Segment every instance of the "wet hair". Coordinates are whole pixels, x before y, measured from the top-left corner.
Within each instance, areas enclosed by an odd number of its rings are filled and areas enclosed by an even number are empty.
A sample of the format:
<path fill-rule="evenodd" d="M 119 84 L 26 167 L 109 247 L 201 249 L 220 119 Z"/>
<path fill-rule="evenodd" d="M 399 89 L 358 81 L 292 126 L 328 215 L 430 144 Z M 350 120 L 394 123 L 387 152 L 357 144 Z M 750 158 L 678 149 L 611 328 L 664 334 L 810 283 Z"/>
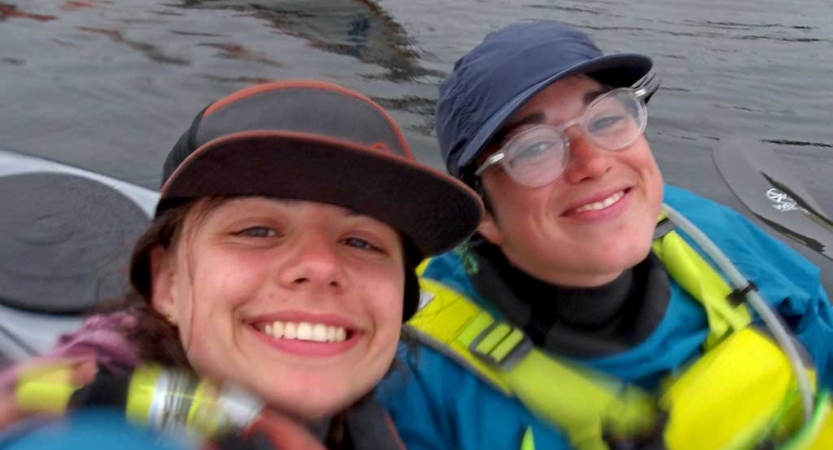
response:
<path fill-rule="evenodd" d="M 152 306 L 152 277 L 150 260 L 152 250 L 159 247 L 167 249 L 175 248 L 182 236 L 186 218 L 193 212 L 198 223 L 212 210 L 224 202 L 229 197 L 212 197 L 201 201 L 194 200 L 166 208 L 151 224 L 138 239 L 131 256 L 130 265 L 130 277 L 132 292 L 126 296 L 119 309 L 129 309 L 136 318 L 135 326 L 127 331 L 127 337 L 137 348 L 140 360 L 160 363 L 164 365 L 192 370 L 189 363 L 176 326 L 172 324 Z M 423 258 L 411 240 L 399 234 L 403 249 L 404 286 L 403 323 L 416 313 L 419 301 L 419 286 L 416 268 Z"/>

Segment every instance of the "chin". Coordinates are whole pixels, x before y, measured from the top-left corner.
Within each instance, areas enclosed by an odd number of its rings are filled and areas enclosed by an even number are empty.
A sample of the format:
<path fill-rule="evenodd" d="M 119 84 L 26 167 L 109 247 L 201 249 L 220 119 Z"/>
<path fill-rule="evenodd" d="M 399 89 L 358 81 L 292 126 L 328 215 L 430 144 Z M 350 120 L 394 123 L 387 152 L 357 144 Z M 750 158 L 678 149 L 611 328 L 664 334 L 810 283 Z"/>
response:
<path fill-rule="evenodd" d="M 622 272 L 632 268 L 646 259 L 651 251 L 651 240 L 632 240 L 621 240 L 617 242 L 599 249 L 598 258 L 599 263 L 597 269 L 600 272 L 609 273 Z"/>
<path fill-rule="evenodd" d="M 305 421 L 313 421 L 336 414 L 353 404 L 373 388 L 372 384 L 350 379 L 347 375 L 342 373 L 342 376 L 334 378 L 328 374 L 324 377 L 316 376 L 297 377 L 291 376 L 275 377 L 266 384 L 260 384 L 258 391 L 264 394 L 263 398 L 267 403 L 280 409 L 289 412 L 294 416 Z M 367 384 L 367 388 L 361 388 L 363 384 Z"/>
<path fill-rule="evenodd" d="M 331 386 L 312 389 L 298 389 L 293 391 L 291 397 L 283 401 L 289 405 L 281 409 L 288 411 L 292 411 L 295 416 L 304 421 L 315 421 L 323 418 L 330 417 L 342 411 L 357 401 L 360 397 L 347 394 L 341 395 Z M 281 406 L 279 402 L 277 406 Z"/>

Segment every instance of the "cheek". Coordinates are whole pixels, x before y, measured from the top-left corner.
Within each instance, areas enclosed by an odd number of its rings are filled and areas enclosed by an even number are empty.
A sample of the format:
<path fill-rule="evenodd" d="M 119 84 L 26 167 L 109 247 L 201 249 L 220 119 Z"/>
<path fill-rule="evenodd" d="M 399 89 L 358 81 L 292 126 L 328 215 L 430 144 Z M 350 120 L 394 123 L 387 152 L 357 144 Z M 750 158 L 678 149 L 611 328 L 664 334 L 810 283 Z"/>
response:
<path fill-rule="evenodd" d="M 373 318 L 376 330 L 383 334 L 394 333 L 398 334 L 402 318 L 404 291 L 404 274 L 401 268 L 389 269 L 363 274 L 364 279 L 375 281 L 366 284 L 364 289 L 365 307 Z"/>
<path fill-rule="evenodd" d="M 177 292 L 178 310 L 181 319 L 180 332 L 184 344 L 193 348 L 192 337 L 201 336 L 199 341 L 209 341 L 213 338 L 220 338 L 223 334 L 222 330 L 229 329 L 234 320 L 234 309 L 254 297 L 264 275 L 263 265 L 241 258 L 231 257 L 204 252 L 191 260 L 189 277 L 178 280 L 180 287 Z"/>
<path fill-rule="evenodd" d="M 205 257 L 196 263 L 199 267 L 195 271 L 194 290 L 201 303 L 203 298 L 219 307 L 240 302 L 266 281 L 269 264 L 267 258 L 254 256 L 250 257 L 207 253 Z"/>
<path fill-rule="evenodd" d="M 663 198 L 663 180 L 661 172 L 653 156 L 649 152 L 641 158 L 640 163 L 643 170 L 643 177 L 645 181 L 651 208 L 654 216 L 658 215 L 660 210 Z"/>
<path fill-rule="evenodd" d="M 650 182 L 654 185 L 658 184 L 662 185 L 662 178 L 660 170 L 656 161 L 647 143 L 643 138 L 642 145 L 634 152 L 628 152 L 623 154 L 627 162 L 627 164 L 633 167 L 645 177 L 650 178 Z"/>
<path fill-rule="evenodd" d="M 549 184 L 540 187 L 532 188 L 518 184 L 504 176 L 494 176 L 494 182 L 488 184 L 487 192 L 491 201 L 492 208 L 498 218 L 504 223 L 519 222 L 523 219 L 529 219 L 541 214 L 545 214 L 550 203 L 558 200 L 559 179 Z"/>

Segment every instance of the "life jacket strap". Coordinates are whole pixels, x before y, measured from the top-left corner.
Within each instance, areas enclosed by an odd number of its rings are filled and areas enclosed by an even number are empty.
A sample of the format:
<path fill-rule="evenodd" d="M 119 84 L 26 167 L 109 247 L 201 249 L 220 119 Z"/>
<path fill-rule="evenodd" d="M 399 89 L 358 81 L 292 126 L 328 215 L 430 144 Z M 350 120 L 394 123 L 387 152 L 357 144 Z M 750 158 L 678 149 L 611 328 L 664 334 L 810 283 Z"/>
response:
<path fill-rule="evenodd" d="M 420 279 L 421 289 L 431 298 L 408 324 L 409 328 L 426 343 L 444 352 L 510 397 L 518 398 L 535 415 L 546 418 L 549 423 L 561 424 L 574 448 L 585 450 L 608 450 L 607 439 L 649 435 L 657 421 L 656 398 L 638 388 L 547 354 L 534 346 L 522 330 L 492 316 L 464 296 L 445 286 L 430 280 Z"/>
<path fill-rule="evenodd" d="M 494 320 L 486 314 L 480 313 L 462 333 L 458 338 L 461 343 L 467 346 L 471 353 L 485 362 L 507 372 L 515 367 L 532 349 L 534 345 L 525 333 L 520 329 L 503 322 Z"/>

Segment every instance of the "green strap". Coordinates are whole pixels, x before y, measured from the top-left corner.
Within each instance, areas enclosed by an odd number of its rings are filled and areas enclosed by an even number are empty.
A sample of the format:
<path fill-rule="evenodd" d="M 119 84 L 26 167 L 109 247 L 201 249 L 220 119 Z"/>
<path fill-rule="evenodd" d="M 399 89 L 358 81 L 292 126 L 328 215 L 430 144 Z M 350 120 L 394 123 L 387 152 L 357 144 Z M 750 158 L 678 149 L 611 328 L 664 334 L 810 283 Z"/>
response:
<path fill-rule="evenodd" d="M 704 346 L 706 350 L 711 349 L 734 331 L 740 330 L 751 324 L 751 317 L 745 305 L 734 306 L 727 299 L 732 290 L 719 274 L 675 231 L 671 231 L 655 240 L 652 247 L 654 252 L 660 259 L 673 279 L 687 292 L 694 298 L 700 302 L 706 312 L 710 331 Z"/>
<path fill-rule="evenodd" d="M 527 427 L 521 442 L 520 450 L 535 450 L 535 445 L 534 440 L 533 431 L 531 427 Z"/>
<path fill-rule="evenodd" d="M 550 423 L 558 424 L 566 433 L 575 448 L 585 450 L 607 450 L 603 433 L 609 433 L 616 436 L 632 436 L 646 433 L 652 429 L 657 415 L 653 398 L 639 389 L 614 379 L 589 372 L 547 355 L 534 347 L 521 330 L 504 322 L 496 320 L 482 310 L 463 330 L 456 340 L 470 349 L 472 353 L 489 364 L 511 393 L 517 398 L 534 414 L 549 419 Z"/>

